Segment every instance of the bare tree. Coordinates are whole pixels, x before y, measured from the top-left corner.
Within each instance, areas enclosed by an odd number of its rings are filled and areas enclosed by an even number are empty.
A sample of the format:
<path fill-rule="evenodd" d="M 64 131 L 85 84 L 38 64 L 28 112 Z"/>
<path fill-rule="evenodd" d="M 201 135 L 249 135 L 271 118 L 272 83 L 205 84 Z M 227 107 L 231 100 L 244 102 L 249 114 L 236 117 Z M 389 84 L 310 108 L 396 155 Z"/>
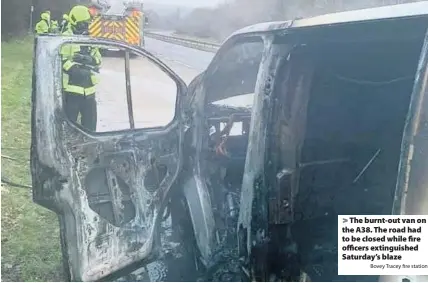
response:
<path fill-rule="evenodd" d="M 2 25 L 1 30 L 2 40 L 7 40 L 13 37 L 22 35 L 22 34 L 26 33 L 34 28 L 35 23 L 40 20 L 40 14 L 45 10 L 51 10 L 51 17 L 60 21 L 63 13 L 68 13 L 73 5 L 80 4 L 84 4 L 88 3 L 88 0 L 1 0 L 1 23 Z M 31 6 L 34 6 L 33 17 L 33 22 L 30 28 Z"/>

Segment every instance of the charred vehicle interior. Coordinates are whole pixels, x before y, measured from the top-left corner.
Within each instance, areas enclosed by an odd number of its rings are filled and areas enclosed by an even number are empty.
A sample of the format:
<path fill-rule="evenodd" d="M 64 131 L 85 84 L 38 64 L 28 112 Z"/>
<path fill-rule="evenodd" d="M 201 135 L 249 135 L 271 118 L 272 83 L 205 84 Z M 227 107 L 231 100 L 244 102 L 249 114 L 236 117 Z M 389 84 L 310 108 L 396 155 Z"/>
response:
<path fill-rule="evenodd" d="M 300 267 L 313 281 L 377 280 L 377 277 L 337 276 L 337 215 L 392 214 L 404 128 L 408 116 L 411 94 L 428 24 L 427 18 L 419 19 L 355 24 L 351 26 L 326 27 L 322 29 L 304 30 L 298 35 L 289 34 L 275 39 L 276 44 L 294 44 L 286 60 L 279 64 L 274 82 L 272 111 L 268 128 L 268 146 L 265 162 L 265 173 L 269 189 L 269 223 L 276 226 L 272 230 L 296 244 L 297 257 Z M 270 258 L 276 258 L 277 250 L 286 243 L 277 235 L 273 235 L 273 254 Z M 279 268 L 275 273 L 284 275 L 284 266 L 273 265 L 273 269 Z M 286 276 L 292 276 L 292 270 L 286 270 Z M 291 236 L 284 235 L 284 225 Z"/>
<path fill-rule="evenodd" d="M 263 38 L 259 37 L 239 38 L 226 46 L 225 52 L 221 53 L 214 59 L 214 63 L 203 73 L 201 83 L 203 89 L 192 105 L 204 110 L 194 120 L 200 122 L 200 128 L 194 126 L 188 131 L 187 136 L 193 136 L 194 145 L 199 143 L 199 154 L 189 152 L 184 171 L 189 171 L 200 180 L 194 183 L 186 181 L 190 176 L 184 172 L 181 177 L 182 183 L 178 182 L 184 189 L 184 196 L 190 209 L 184 211 L 171 202 L 171 214 L 173 222 L 179 222 L 177 215 L 184 215 L 193 220 L 184 229 L 192 225 L 194 229 L 200 226 L 206 225 L 206 235 L 200 231 L 193 236 L 181 236 L 182 239 L 195 238 L 196 242 L 190 243 L 201 257 L 204 268 L 199 270 L 203 280 L 214 281 L 241 281 L 240 271 L 237 259 L 236 229 L 239 212 L 240 195 L 247 151 L 253 101 L 259 66 L 261 61 L 264 48 Z M 203 210 L 193 198 L 202 191 L 205 195 L 200 198 L 207 200 Z M 205 217 L 202 222 L 198 217 L 199 213 Z M 185 144 L 193 144 L 189 139 Z M 192 83 L 189 89 L 192 94 Z M 189 210 L 194 212 L 189 214 Z"/>
<path fill-rule="evenodd" d="M 236 42 L 234 46 L 219 59 L 218 68 L 214 69 L 205 83 L 206 91 L 206 99 L 205 110 L 207 123 L 205 124 L 206 132 L 204 143 L 206 149 L 205 156 L 201 161 L 209 175 L 206 179 L 214 204 L 218 207 L 214 208 L 216 222 L 222 229 L 221 238 L 226 239 L 235 238 L 240 196 L 246 157 L 254 92 L 259 67 L 264 47 L 261 36 Z M 219 80 L 223 83 L 218 84 Z"/>
<path fill-rule="evenodd" d="M 428 21 L 424 19 L 360 23 L 360 24 L 304 29 L 271 37 L 278 49 L 291 50 L 276 58 L 276 65 L 272 82 L 271 104 L 267 110 L 269 117 L 265 163 L 265 176 L 267 195 L 267 218 L 269 225 L 269 253 L 267 257 L 269 264 L 265 271 L 270 277 L 263 280 L 302 280 L 302 273 L 317 281 L 376 281 L 377 276 L 337 276 L 337 215 L 374 214 L 392 214 L 404 128 L 408 114 L 411 95 Z M 229 58 L 227 53 L 220 58 L 221 63 L 206 78 L 204 154 L 200 160 L 214 213 L 217 244 L 224 249 L 237 247 L 236 238 L 240 196 L 244 172 L 249 169 L 245 164 L 249 142 L 249 130 L 252 111 L 256 82 L 260 78 L 263 43 L 262 37 L 255 36 L 245 38 L 235 44 L 246 57 L 245 64 L 239 62 L 240 56 L 235 54 Z M 228 268 L 233 269 L 231 262 L 234 256 L 229 253 Z M 235 277 L 215 277 L 227 281 Z M 242 52 L 243 45 L 251 52 Z"/>

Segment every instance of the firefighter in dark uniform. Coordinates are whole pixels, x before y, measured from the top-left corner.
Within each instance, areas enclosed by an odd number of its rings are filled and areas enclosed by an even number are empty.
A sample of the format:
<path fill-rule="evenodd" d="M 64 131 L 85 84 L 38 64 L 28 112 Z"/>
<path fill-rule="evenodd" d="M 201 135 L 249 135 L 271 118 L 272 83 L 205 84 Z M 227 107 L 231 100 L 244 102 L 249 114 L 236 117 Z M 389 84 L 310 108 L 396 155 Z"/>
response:
<path fill-rule="evenodd" d="M 65 98 L 65 110 L 68 117 L 71 121 L 76 122 L 79 114 L 81 115 L 81 125 L 85 128 L 91 131 L 96 131 L 97 117 L 97 107 L 95 98 L 96 86 L 98 82 L 98 68 L 101 63 L 101 55 L 98 48 L 84 45 L 74 44 L 66 44 L 61 49 L 63 68 L 63 91 Z M 88 29 L 91 18 L 88 8 L 84 6 L 79 5 L 72 8 L 68 17 L 68 23 L 67 27 L 63 33 L 64 36 L 71 35 L 83 35 L 88 34 Z"/>

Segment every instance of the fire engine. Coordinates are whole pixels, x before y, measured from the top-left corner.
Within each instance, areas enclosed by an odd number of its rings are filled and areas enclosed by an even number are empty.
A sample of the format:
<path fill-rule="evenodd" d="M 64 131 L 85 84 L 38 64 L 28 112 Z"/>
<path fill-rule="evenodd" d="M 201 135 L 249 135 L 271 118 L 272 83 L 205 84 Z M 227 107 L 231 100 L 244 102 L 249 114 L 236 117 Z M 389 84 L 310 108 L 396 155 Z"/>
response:
<path fill-rule="evenodd" d="M 125 43 L 141 47 L 144 47 L 144 28 L 148 21 L 143 12 L 143 3 L 139 1 L 133 1 L 115 2 L 113 6 L 104 1 L 98 0 L 97 2 L 93 2 L 89 7 L 90 11 L 93 16 L 93 19 L 89 27 L 89 32 L 90 36 L 95 37 L 106 38 L 121 41 Z"/>

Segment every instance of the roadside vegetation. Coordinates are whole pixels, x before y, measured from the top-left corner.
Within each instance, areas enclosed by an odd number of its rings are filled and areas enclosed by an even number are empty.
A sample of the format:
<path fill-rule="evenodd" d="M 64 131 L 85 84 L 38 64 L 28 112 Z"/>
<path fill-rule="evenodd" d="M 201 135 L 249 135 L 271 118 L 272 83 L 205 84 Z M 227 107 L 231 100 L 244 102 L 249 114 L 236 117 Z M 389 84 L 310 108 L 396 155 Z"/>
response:
<path fill-rule="evenodd" d="M 28 37 L 23 39 L 13 39 L 8 42 L 1 42 L 1 60 L 2 128 L 1 150 L 2 158 L 1 213 L 1 281 L 62 281 L 63 273 L 59 240 L 59 228 L 55 214 L 33 203 L 31 189 L 12 186 L 3 183 L 3 180 L 25 185 L 31 185 L 29 162 L 31 98 L 32 38 Z"/>
<path fill-rule="evenodd" d="M 63 14 L 67 12 L 77 3 L 85 4 L 91 0 L 36 0 L 32 1 L 24 0 L 10 0 L 1 2 L 1 41 L 12 40 L 18 36 L 27 34 L 29 30 L 33 30 L 34 26 L 40 19 L 40 14 L 47 9 L 49 9 L 51 13 L 51 18 L 61 22 Z M 31 7 L 33 4 L 34 10 L 31 18 Z"/>
<path fill-rule="evenodd" d="M 2 1 L 1 18 L 1 93 L 2 99 L 1 112 L 2 116 L 1 161 L 2 176 L 1 195 L 1 281 L 62 281 L 63 273 L 59 240 L 59 227 L 56 216 L 49 211 L 33 203 L 31 188 L 25 188 L 31 184 L 29 161 L 31 98 L 32 39 L 24 36 L 34 29 L 35 24 L 40 20 L 40 14 L 47 9 L 51 11 L 51 18 L 61 21 L 63 13 L 68 13 L 76 3 L 85 4 L 90 0 L 39 0 L 35 1 L 19 0 Z M 7 185 L 10 181 L 25 186 L 21 187 Z M 32 5 L 35 10 L 31 15 Z"/>

